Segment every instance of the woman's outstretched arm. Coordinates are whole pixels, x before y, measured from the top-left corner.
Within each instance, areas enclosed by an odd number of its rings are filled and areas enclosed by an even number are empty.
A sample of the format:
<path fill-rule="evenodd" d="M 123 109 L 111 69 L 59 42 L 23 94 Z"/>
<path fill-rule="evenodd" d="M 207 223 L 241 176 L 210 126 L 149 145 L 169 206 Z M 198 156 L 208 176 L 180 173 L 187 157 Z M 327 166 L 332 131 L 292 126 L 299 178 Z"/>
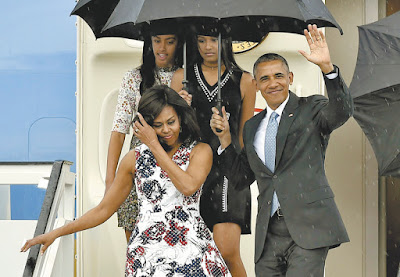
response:
<path fill-rule="evenodd" d="M 48 233 L 40 235 L 32 239 L 27 241 L 21 249 L 21 252 L 25 252 L 31 247 L 37 244 L 44 244 L 40 252 L 43 253 L 53 242 L 56 238 L 73 233 L 95 227 L 101 224 L 111 217 L 118 208 L 128 196 L 132 186 L 135 167 L 135 151 L 130 151 L 124 158 L 122 161 L 113 184 L 101 202 L 94 208 L 90 210 L 78 219 L 66 225 L 56 229 Z"/>

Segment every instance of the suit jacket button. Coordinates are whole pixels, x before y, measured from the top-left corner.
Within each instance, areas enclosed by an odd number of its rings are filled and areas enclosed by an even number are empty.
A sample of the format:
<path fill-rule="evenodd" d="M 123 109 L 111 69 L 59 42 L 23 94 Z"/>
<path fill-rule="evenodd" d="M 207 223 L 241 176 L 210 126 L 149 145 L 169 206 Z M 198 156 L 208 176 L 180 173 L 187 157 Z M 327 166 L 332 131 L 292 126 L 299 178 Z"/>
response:
<path fill-rule="evenodd" d="M 279 176 L 276 175 L 274 175 L 273 178 L 275 179 Z"/>
<path fill-rule="evenodd" d="M 271 203 L 271 201 L 268 201 L 267 204 L 270 205 Z"/>

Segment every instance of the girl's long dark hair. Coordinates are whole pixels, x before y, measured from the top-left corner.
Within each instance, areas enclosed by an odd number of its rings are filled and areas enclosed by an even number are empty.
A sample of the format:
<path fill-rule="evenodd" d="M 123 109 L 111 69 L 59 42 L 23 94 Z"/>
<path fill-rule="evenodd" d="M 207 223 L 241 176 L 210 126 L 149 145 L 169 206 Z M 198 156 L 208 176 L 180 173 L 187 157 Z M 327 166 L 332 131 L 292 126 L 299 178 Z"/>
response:
<path fill-rule="evenodd" d="M 165 85 L 157 85 L 150 88 L 144 93 L 139 102 L 138 111 L 149 125 L 152 126 L 155 118 L 157 117 L 166 106 L 171 106 L 176 112 L 180 120 L 181 130 L 179 137 L 180 142 L 187 145 L 195 141 L 199 141 L 200 137 L 200 128 L 199 128 L 194 110 L 190 107 L 182 97 L 172 89 Z M 160 142 L 167 152 L 171 149 L 166 145 Z M 138 120 L 136 116 L 135 120 Z"/>
<path fill-rule="evenodd" d="M 154 53 L 152 47 L 152 43 L 150 34 L 144 38 L 144 42 L 142 54 L 142 64 L 139 69 L 142 79 L 140 86 L 140 91 L 141 95 L 149 88 L 153 86 L 155 82 L 155 69 L 156 67 Z M 175 34 L 177 38 L 178 43 L 176 48 L 174 62 L 174 66 L 178 67 L 182 67 L 183 59 L 183 37 L 179 34 Z"/>
<path fill-rule="evenodd" d="M 227 71 L 231 71 L 245 72 L 237 63 L 234 57 L 232 46 L 232 40 L 229 36 L 221 39 L 222 44 L 221 53 L 222 62 L 225 66 Z M 189 61 L 189 68 L 192 68 L 196 62 L 199 66 L 203 63 L 203 59 L 200 54 L 198 48 L 198 44 L 197 39 L 198 35 L 202 35 L 202 34 L 193 33 L 188 41 L 188 47 L 191 49 L 191 53 L 195 54 L 190 56 L 193 57 Z M 239 85 L 240 80 L 236 80 L 233 74 L 232 76 L 232 80 Z M 205 36 L 211 36 L 215 37 L 216 33 L 212 35 L 203 35 Z M 190 46 L 189 44 L 190 41 Z"/>

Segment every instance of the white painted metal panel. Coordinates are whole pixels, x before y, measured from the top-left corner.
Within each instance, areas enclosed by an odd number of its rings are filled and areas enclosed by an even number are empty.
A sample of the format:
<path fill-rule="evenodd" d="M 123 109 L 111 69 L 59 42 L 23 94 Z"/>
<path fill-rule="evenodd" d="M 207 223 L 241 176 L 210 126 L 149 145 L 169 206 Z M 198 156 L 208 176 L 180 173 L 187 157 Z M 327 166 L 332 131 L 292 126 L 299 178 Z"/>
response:
<path fill-rule="evenodd" d="M 0 185 L 0 220 L 10 220 L 11 218 L 11 210 L 10 203 L 11 205 L 10 196 L 10 185 Z"/>
<path fill-rule="evenodd" d="M 1 276 L 8 276 L 12 277 L 17 276 L 22 276 L 27 258 L 29 252 L 21 253 L 20 249 L 23 245 L 27 239 L 29 239 L 33 237 L 36 226 L 37 220 L 0 220 L 0 243 L 1 247 L 0 256 L 0 262 Z"/>
<path fill-rule="evenodd" d="M 52 164 L 35 164 L 23 165 L 15 164 L 5 165 L 1 164 L 0 167 L 0 183 L 3 184 L 13 185 L 14 184 L 38 184 L 41 178 L 48 178 L 51 172 Z"/>

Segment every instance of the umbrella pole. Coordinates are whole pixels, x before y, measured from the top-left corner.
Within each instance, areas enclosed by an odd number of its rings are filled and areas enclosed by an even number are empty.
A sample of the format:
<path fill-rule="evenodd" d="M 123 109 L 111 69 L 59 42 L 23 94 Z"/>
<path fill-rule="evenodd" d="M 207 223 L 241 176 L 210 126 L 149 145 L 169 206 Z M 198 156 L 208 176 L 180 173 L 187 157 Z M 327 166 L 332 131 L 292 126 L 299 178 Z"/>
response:
<path fill-rule="evenodd" d="M 217 108 L 219 111 L 222 116 L 221 110 L 222 108 L 221 85 L 221 47 L 222 44 L 221 39 L 221 33 L 219 33 L 218 38 L 218 81 L 217 100 Z"/>
<path fill-rule="evenodd" d="M 183 85 L 182 90 L 184 90 L 188 92 L 188 86 L 187 73 L 187 59 L 186 55 L 187 49 L 187 44 L 185 40 L 183 47 L 183 64 L 184 74 L 182 82 Z"/>
<path fill-rule="evenodd" d="M 221 52 L 222 44 L 221 37 L 221 33 L 219 33 L 218 38 L 218 80 L 217 99 L 217 108 L 219 112 L 219 113 L 222 117 L 222 106 L 221 87 Z M 217 128 L 216 131 L 218 132 L 220 132 L 223 131 Z"/>

